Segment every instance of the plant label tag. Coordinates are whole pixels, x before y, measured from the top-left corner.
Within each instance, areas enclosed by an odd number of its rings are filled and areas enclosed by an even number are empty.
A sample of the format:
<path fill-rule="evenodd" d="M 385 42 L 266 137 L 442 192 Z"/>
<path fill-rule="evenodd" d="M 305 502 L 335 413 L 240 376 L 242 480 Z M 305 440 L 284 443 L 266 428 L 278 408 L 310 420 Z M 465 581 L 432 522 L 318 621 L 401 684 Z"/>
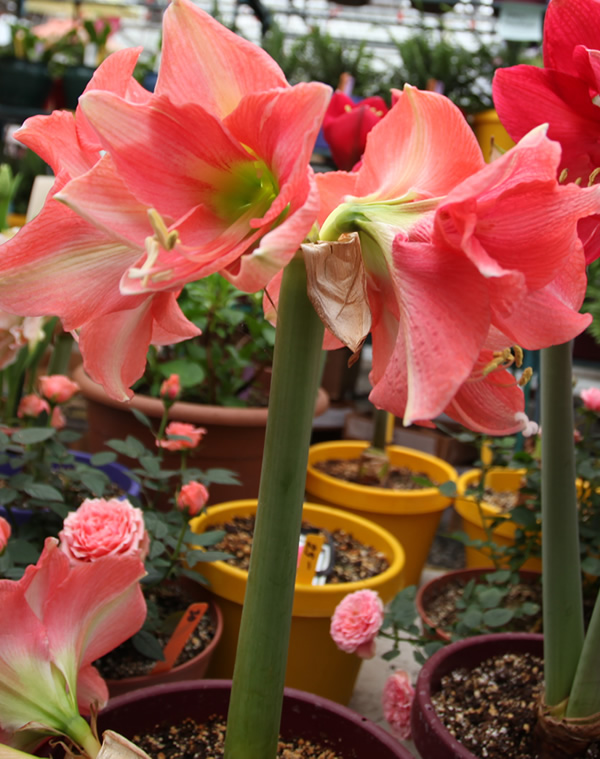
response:
<path fill-rule="evenodd" d="M 296 577 L 296 582 L 300 584 L 313 584 L 313 580 L 318 569 L 318 565 L 325 540 L 324 534 L 311 533 L 306 535 L 304 545 L 300 554 Z"/>
<path fill-rule="evenodd" d="M 164 651 L 164 661 L 158 661 L 149 674 L 157 674 L 169 671 L 174 666 L 175 662 L 204 615 L 208 607 L 208 603 L 192 603 L 187 609 L 180 620 L 171 637 L 165 646 Z"/>

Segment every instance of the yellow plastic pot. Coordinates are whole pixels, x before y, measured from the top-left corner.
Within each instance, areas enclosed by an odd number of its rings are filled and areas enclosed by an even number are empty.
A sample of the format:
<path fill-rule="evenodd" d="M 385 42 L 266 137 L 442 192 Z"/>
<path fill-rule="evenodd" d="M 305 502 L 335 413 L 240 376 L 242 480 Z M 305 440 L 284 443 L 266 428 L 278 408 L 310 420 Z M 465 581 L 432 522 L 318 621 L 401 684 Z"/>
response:
<path fill-rule="evenodd" d="M 486 162 L 490 162 L 492 155 L 492 145 L 499 147 L 502 151 L 507 150 L 514 146 L 514 142 L 510 137 L 501 122 L 495 109 L 491 109 L 476 114 L 473 118 L 473 129 L 483 153 Z"/>
<path fill-rule="evenodd" d="M 285 685 L 316 694 L 346 705 L 350 700 L 362 661 L 358 656 L 340 651 L 331 638 L 329 631 L 331 617 L 338 603 L 349 593 L 362 589 L 371 589 L 378 592 L 384 603 L 388 603 L 403 586 L 404 551 L 394 537 L 377 525 L 354 515 L 322 506 L 306 503 L 303 512 L 303 519 L 315 526 L 331 531 L 342 528 L 366 545 L 372 546 L 385 554 L 391 566 L 384 572 L 365 581 L 317 586 L 296 584 Z M 219 679 L 232 678 L 241 614 L 247 579 L 247 572 L 220 561 L 200 564 L 199 572 L 209 581 L 211 592 L 216 596 L 224 618 L 223 634 L 206 676 Z M 256 512 L 257 500 L 240 500 L 209 507 L 206 514 L 191 520 L 190 525 L 195 534 L 205 532 L 216 524 L 226 522 L 236 516 L 249 516 Z"/>
<path fill-rule="evenodd" d="M 464 496 L 467 490 L 476 486 L 482 473 L 480 469 L 474 469 L 466 472 L 459 477 L 457 488 L 457 495 L 454 507 L 463 520 L 463 530 L 472 540 L 488 540 L 478 507 L 474 495 Z M 498 468 L 489 470 L 484 485 L 498 491 L 515 491 L 519 489 L 524 474 L 524 470 Z M 503 522 L 494 528 L 492 532 L 494 541 L 501 546 L 508 546 L 514 544 L 514 537 L 517 526 L 507 515 Z M 466 567 L 493 567 L 493 562 L 483 553 L 474 548 L 466 547 L 465 552 Z M 493 504 L 482 502 L 481 507 L 484 519 L 498 517 L 501 510 Z M 530 558 L 523 565 L 522 569 L 526 570 L 541 571 L 542 565 L 540 558 Z"/>
<path fill-rule="evenodd" d="M 393 534 L 404 548 L 406 559 L 404 575 L 406 585 L 414 585 L 418 583 L 439 523 L 442 513 L 451 502 L 450 498 L 442 495 L 436 487 L 408 490 L 394 490 L 345 482 L 325 474 L 314 467 L 317 462 L 332 459 L 357 459 L 370 444 L 365 441 L 334 441 L 311 446 L 309 453 L 306 487 L 308 500 L 340 508 L 371 520 Z M 456 470 L 442 459 L 413 449 L 389 445 L 386 449 L 392 466 L 405 466 L 416 472 L 422 472 L 438 483 L 457 480 Z"/>

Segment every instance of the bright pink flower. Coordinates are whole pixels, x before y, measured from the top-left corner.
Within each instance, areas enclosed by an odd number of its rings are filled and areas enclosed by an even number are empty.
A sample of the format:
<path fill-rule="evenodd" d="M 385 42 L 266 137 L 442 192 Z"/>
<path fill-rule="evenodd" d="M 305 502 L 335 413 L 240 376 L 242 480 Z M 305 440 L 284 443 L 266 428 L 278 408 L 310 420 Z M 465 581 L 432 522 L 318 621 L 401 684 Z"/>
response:
<path fill-rule="evenodd" d="M 191 424 L 180 422 L 170 422 L 166 428 L 165 432 L 167 437 L 156 441 L 158 446 L 171 451 L 180 451 L 197 447 L 206 432 L 206 428 L 196 428 Z M 169 436 L 176 436 L 178 439 L 169 439 Z"/>
<path fill-rule="evenodd" d="M 317 175 L 321 197 L 321 240 L 338 240 L 342 233 L 358 233 L 363 263 L 352 261 L 354 277 L 364 277 L 373 343 L 372 403 L 403 418 L 406 424 L 432 419 L 444 411 L 481 431 L 503 435 L 522 428 L 515 414 L 523 411 L 523 394 L 505 369 L 513 360 L 494 361 L 514 344 L 531 350 L 567 341 L 586 327 L 591 317 L 579 313 L 586 285 L 584 253 L 577 235 L 577 221 L 597 211 L 600 203 L 600 188 L 582 189 L 573 185 L 559 186 L 556 176 L 560 147 L 546 138 L 543 129 L 535 130 L 495 163 L 485 165 L 478 144 L 459 110 L 443 96 L 406 87 L 387 116 L 370 132 L 360 171 Z M 348 342 L 336 329 L 344 320 L 338 317 L 325 324 L 337 337 Z M 365 333 L 354 335 L 353 345 L 360 345 Z M 481 401 L 492 398 L 493 410 Z"/>
<path fill-rule="evenodd" d="M 55 406 L 51 414 L 50 421 L 50 425 L 54 428 L 58 430 L 62 429 L 67 425 L 67 420 L 62 410 L 59 406 Z"/>
<path fill-rule="evenodd" d="M 104 556 L 133 556 L 143 561 L 148 553 L 149 540 L 145 527 L 142 510 L 134 507 L 126 500 L 96 498 L 84 500 L 77 510 L 69 513 L 64 521 L 62 530 L 59 534 L 61 550 L 67 555 L 72 563 L 96 561 Z"/>
<path fill-rule="evenodd" d="M 120 290 L 120 280 L 144 253 L 144 237 L 152 238 L 153 230 L 148 218 L 148 208 L 133 197 L 113 173 L 108 180 L 112 188 L 104 187 L 107 194 L 102 195 L 98 186 L 97 203 L 119 204 L 124 216 L 123 224 L 100 229 L 56 200 L 59 193 L 74 178 L 84 175 L 97 164 L 99 173 L 105 172 L 106 160 L 101 159 L 102 145 L 79 105 L 74 116 L 65 110 L 28 119 L 18 133 L 18 138 L 42 157 L 54 170 L 56 181 L 40 214 L 3 245 L 0 260 L 0 307 L 14 313 L 49 314 L 60 316 L 64 329 L 77 331 L 86 371 L 95 380 L 102 383 L 111 396 L 124 400 L 132 394 L 127 388 L 144 372 L 148 344 L 170 344 L 199 334 L 200 330 L 185 319 L 176 302 L 180 288 L 167 288 L 168 292 L 151 295 L 124 296 Z M 152 97 L 131 77 L 140 49 L 127 49 L 110 56 L 96 71 L 85 91 L 106 90 L 136 104 Z M 131 244 L 132 236 L 142 243 Z"/>
<path fill-rule="evenodd" d="M 175 400 L 180 395 L 181 389 L 179 375 L 175 374 L 171 374 L 161 385 L 160 390 L 160 397 L 167 398 L 170 400 Z"/>
<path fill-rule="evenodd" d="M 350 171 L 359 161 L 365 149 L 367 134 L 385 115 L 389 111 L 385 102 L 381 97 L 372 97 L 364 99 L 356 103 L 347 95 L 341 92 L 334 92 L 323 120 L 323 135 L 329 146 L 334 162 L 339 169 Z"/>
<path fill-rule="evenodd" d="M 5 743 L 22 746 L 39 735 L 42 728 L 71 736 L 75 741 L 89 735 L 89 727 L 79 714 L 79 708 L 88 713 L 92 703 L 103 706 L 109 697 L 106 685 L 91 663 L 130 637 L 141 627 L 146 615 L 146 608 L 139 582 L 144 573 L 143 563 L 134 557 L 105 557 L 93 563 L 81 563 L 71 567 L 67 556 L 59 550 L 57 539 L 47 538 L 43 552 L 36 565 L 29 566 L 20 581 L 1 580 L 0 585 L 0 728 Z"/>
<path fill-rule="evenodd" d="M 63 375 L 52 375 L 48 376 L 40 376 L 39 381 L 41 394 L 50 401 L 54 403 L 64 403 L 71 399 L 75 393 L 79 392 L 80 389 L 78 384 L 67 377 Z"/>
<path fill-rule="evenodd" d="M 202 483 L 196 481 L 192 481 L 183 485 L 177 497 L 177 505 L 179 509 L 187 511 L 190 516 L 195 516 L 200 513 L 208 501 L 209 493 L 207 489 Z"/>
<path fill-rule="evenodd" d="M 339 649 L 348 653 L 355 653 L 362 658 L 372 658 L 375 654 L 375 641 L 384 619 L 383 604 L 377 593 L 368 589 L 354 592 L 348 595 L 337 605 L 331 621 L 330 634 Z"/>
<path fill-rule="evenodd" d="M 543 123 L 549 123 L 548 137 L 561 143 L 562 151 L 559 172 L 567 170 L 567 181 L 572 182 L 579 178 L 586 185 L 591 175 L 600 165 L 600 2 L 596 0 L 551 0 L 545 15 L 543 42 L 544 68 L 522 65 L 497 70 L 493 84 L 493 93 L 495 106 L 505 127 L 513 139 L 518 140 L 534 127 Z M 585 244 L 587 261 L 592 261 L 600 255 L 600 215 L 581 222 L 580 233 Z"/>
<path fill-rule="evenodd" d="M 47 401 L 34 394 L 28 394 L 30 395 L 23 396 L 19 404 L 17 415 L 20 418 L 35 418 L 45 412 L 49 414 L 50 412 L 50 407 Z"/>
<path fill-rule="evenodd" d="M 581 390 L 580 395 L 585 407 L 589 410 L 600 413 L 600 388 L 592 387 Z"/>
<path fill-rule="evenodd" d="M 4 550 L 11 535 L 11 527 L 8 521 L 4 518 L 0 516 L 0 554 Z"/>
<path fill-rule="evenodd" d="M 411 728 L 410 721 L 411 709 L 414 696 L 414 689 L 406 672 L 399 670 L 388 678 L 384 687 L 382 698 L 383 712 L 385 718 L 392 728 L 393 732 L 402 740 L 408 740 L 411 736 Z"/>

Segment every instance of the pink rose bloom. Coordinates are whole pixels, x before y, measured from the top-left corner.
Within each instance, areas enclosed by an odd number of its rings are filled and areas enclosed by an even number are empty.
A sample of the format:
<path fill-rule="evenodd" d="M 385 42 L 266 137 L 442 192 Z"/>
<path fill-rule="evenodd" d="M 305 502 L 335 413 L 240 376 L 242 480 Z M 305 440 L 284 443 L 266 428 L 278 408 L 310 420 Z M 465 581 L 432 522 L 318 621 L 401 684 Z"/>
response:
<path fill-rule="evenodd" d="M 410 739 L 411 735 L 410 716 L 414 693 L 414 689 L 406 672 L 399 670 L 388 678 L 384 687 L 382 698 L 383 712 L 385 718 L 398 738 L 405 740 Z"/>
<path fill-rule="evenodd" d="M 165 439 L 157 440 L 157 445 L 171 451 L 178 451 L 195 448 L 199 443 L 206 432 L 205 428 L 197 428 L 190 424 L 179 422 L 171 422 L 166 428 L 165 432 L 167 436 Z M 168 440 L 169 435 L 185 437 L 185 439 Z"/>
<path fill-rule="evenodd" d="M 161 385 L 160 390 L 160 396 L 174 401 L 180 394 L 181 390 L 179 375 L 175 374 L 171 374 Z"/>
<path fill-rule="evenodd" d="M 334 612 L 331 622 L 330 633 L 338 648 L 348 653 L 355 653 L 362 658 L 372 658 L 375 654 L 375 640 L 383 622 L 384 617 L 382 601 L 376 592 L 369 590 L 360 590 L 348 595 L 339 603 Z"/>
<path fill-rule="evenodd" d="M 78 384 L 67 377 L 63 375 L 40 376 L 39 380 L 41 394 L 49 400 L 55 403 L 63 403 L 71 399 L 80 389 Z"/>
<path fill-rule="evenodd" d="M 78 509 L 68 514 L 63 523 L 63 528 L 59 535 L 60 547 L 73 563 L 94 561 L 105 556 L 136 556 L 143 561 L 148 553 L 149 539 L 145 528 L 142 510 L 134 507 L 126 500 L 119 500 L 115 498 L 109 499 L 85 499 Z"/>
<path fill-rule="evenodd" d="M 44 412 L 50 413 L 50 407 L 47 401 L 34 394 L 23 396 L 19 404 L 17 414 L 18 418 L 29 417 L 35 418 Z"/>
<path fill-rule="evenodd" d="M 66 425 L 66 418 L 64 414 L 59 406 L 55 406 L 51 413 L 50 423 L 52 427 L 58 430 L 63 429 Z"/>
<path fill-rule="evenodd" d="M 190 516 L 195 516 L 201 511 L 207 502 L 209 497 L 209 493 L 207 489 L 202 483 L 195 481 L 191 481 L 182 487 L 177 497 L 177 505 L 180 510 L 187 510 Z"/>
<path fill-rule="evenodd" d="M 0 516 L 0 553 L 3 552 L 11 535 L 11 527 L 8 521 L 4 518 Z"/>
<path fill-rule="evenodd" d="M 591 387 L 583 389 L 580 393 L 580 396 L 586 408 L 595 412 L 600 413 L 600 388 Z"/>

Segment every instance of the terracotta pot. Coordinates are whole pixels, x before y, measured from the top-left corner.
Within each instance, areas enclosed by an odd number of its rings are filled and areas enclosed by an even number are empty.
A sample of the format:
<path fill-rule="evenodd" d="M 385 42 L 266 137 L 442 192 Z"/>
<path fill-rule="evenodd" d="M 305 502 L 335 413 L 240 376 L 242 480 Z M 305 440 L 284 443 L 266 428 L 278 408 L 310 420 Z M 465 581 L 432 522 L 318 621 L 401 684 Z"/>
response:
<path fill-rule="evenodd" d="M 447 585 L 459 580 L 464 580 L 465 584 L 471 580 L 476 579 L 491 571 L 489 567 L 481 567 L 479 568 L 461 569 L 450 571 L 432 579 L 420 587 L 417 592 L 415 602 L 418 613 L 426 629 L 432 630 L 432 638 L 444 641 L 451 641 L 451 636 L 445 629 L 436 627 L 428 614 L 431 601 L 439 595 Z M 541 577 L 540 572 L 523 570 L 519 572 L 522 582 L 533 583 Z"/>
<path fill-rule="evenodd" d="M 302 737 L 307 740 L 328 744 L 346 759 L 361 757 L 376 759 L 412 759 L 412 754 L 385 730 L 347 708 L 323 698 L 286 687 L 281 724 L 281 735 L 285 739 Z M 131 739 L 136 734 L 149 732 L 155 725 L 169 721 L 175 723 L 190 717 L 200 722 L 215 714 L 226 715 L 229 703 L 231 682 L 222 680 L 206 680 L 197 682 L 184 682 L 153 687 L 115 698 L 98 716 L 99 733 L 109 728 Z"/>
<path fill-rule="evenodd" d="M 404 551 L 394 536 L 374 523 L 343 511 L 313 504 L 305 503 L 302 517 L 317 527 L 331 531 L 342 527 L 364 544 L 373 546 L 387 557 L 390 566 L 385 572 L 360 582 L 314 585 L 296 583 L 285 685 L 299 688 L 345 704 L 349 703 L 363 660 L 356 655 L 343 652 L 337 648 L 330 635 L 331 617 L 338 603 L 348 594 L 361 589 L 377 590 L 384 603 L 388 603 L 403 586 Z M 224 615 L 225 627 L 222 641 L 215 654 L 208 671 L 209 677 L 230 678 L 233 673 L 248 572 L 221 561 L 200 564 L 200 572 L 209 582 L 210 591 L 216 596 Z M 247 500 L 213 506 L 203 515 L 191 520 L 190 525 L 194 532 L 201 533 L 236 516 L 249 516 L 256 513 L 257 500 Z"/>
<path fill-rule="evenodd" d="M 457 485 L 457 496 L 455 500 L 454 507 L 463 520 L 463 530 L 471 539 L 487 541 L 487 537 L 478 507 L 473 495 L 464 495 L 469 488 L 475 487 L 480 477 L 480 469 L 473 469 L 464 473 L 459 477 Z M 515 491 L 519 489 L 525 470 L 498 468 L 487 472 L 485 486 L 498 491 Z M 514 538 L 517 527 L 507 514 L 492 532 L 494 542 L 501 546 L 508 546 L 514 544 Z M 465 546 L 465 560 L 467 568 L 480 567 L 494 567 L 493 562 L 482 552 L 472 547 Z M 485 519 L 491 520 L 501 515 L 499 507 L 484 501 L 481 505 L 481 511 Z M 541 572 L 541 558 L 534 557 L 527 560 L 523 565 L 523 569 Z"/>
<path fill-rule="evenodd" d="M 117 680 L 113 679 L 106 680 L 112 702 L 115 697 L 144 688 L 182 681 L 199 680 L 203 678 L 221 638 L 223 631 L 223 616 L 219 607 L 214 601 L 211 601 L 207 612 L 210 616 L 215 627 L 215 634 L 207 647 L 196 656 L 184 663 L 174 667 L 167 672 L 130 677 Z M 202 596 L 206 597 L 206 592 L 203 592 Z"/>
<path fill-rule="evenodd" d="M 310 446 L 306 486 L 308 500 L 344 509 L 375 522 L 393 534 L 403 546 L 406 554 L 405 579 L 406 585 L 417 585 L 440 521 L 442 513 L 451 503 L 451 499 L 441 494 L 436 487 L 422 488 L 411 490 L 394 490 L 351 483 L 329 476 L 314 466 L 317 462 L 333 459 L 357 459 L 370 444 L 365 441 L 333 441 Z M 392 466 L 405 466 L 416 472 L 422 472 L 440 482 L 458 479 L 454 468 L 440 458 L 412 449 L 399 446 L 388 446 L 387 450 Z"/>
<path fill-rule="evenodd" d="M 509 652 L 520 653 L 529 653 L 543 657 L 543 636 L 538 634 L 514 633 L 503 633 L 469 638 L 451 644 L 439 650 L 424 664 L 418 676 L 411 716 L 412 738 L 421 756 L 430 759 L 479 759 L 455 739 L 447 730 L 437 716 L 430 697 L 440 689 L 441 678 L 456 668 L 472 669 L 489 657 Z"/>
<path fill-rule="evenodd" d="M 207 434 L 199 448 L 188 456 L 188 467 L 196 467 L 200 469 L 223 468 L 232 470 L 238 474 L 241 485 L 225 485 L 215 484 L 210 487 L 210 500 L 214 503 L 231 499 L 257 497 L 259 484 L 268 408 L 252 408 L 224 407 L 180 402 L 171 406 L 168 419 L 187 422 L 206 428 Z M 73 378 L 79 385 L 86 400 L 88 425 L 87 448 L 94 452 L 106 449 L 105 442 L 111 439 L 124 439 L 128 435 L 134 436 L 151 450 L 155 445 L 155 440 L 147 428 L 136 420 L 130 409 L 138 409 L 154 421 L 157 427 L 163 412 L 162 400 L 137 394 L 126 403 L 110 399 L 101 386 L 92 381 L 80 365 L 73 373 Z M 329 404 L 327 393 L 320 388 L 315 409 L 315 415 L 324 414 Z M 165 454 L 165 467 L 178 467 L 180 458 L 176 455 Z M 131 466 L 135 464 L 131 460 L 120 456 L 120 460 Z"/>

